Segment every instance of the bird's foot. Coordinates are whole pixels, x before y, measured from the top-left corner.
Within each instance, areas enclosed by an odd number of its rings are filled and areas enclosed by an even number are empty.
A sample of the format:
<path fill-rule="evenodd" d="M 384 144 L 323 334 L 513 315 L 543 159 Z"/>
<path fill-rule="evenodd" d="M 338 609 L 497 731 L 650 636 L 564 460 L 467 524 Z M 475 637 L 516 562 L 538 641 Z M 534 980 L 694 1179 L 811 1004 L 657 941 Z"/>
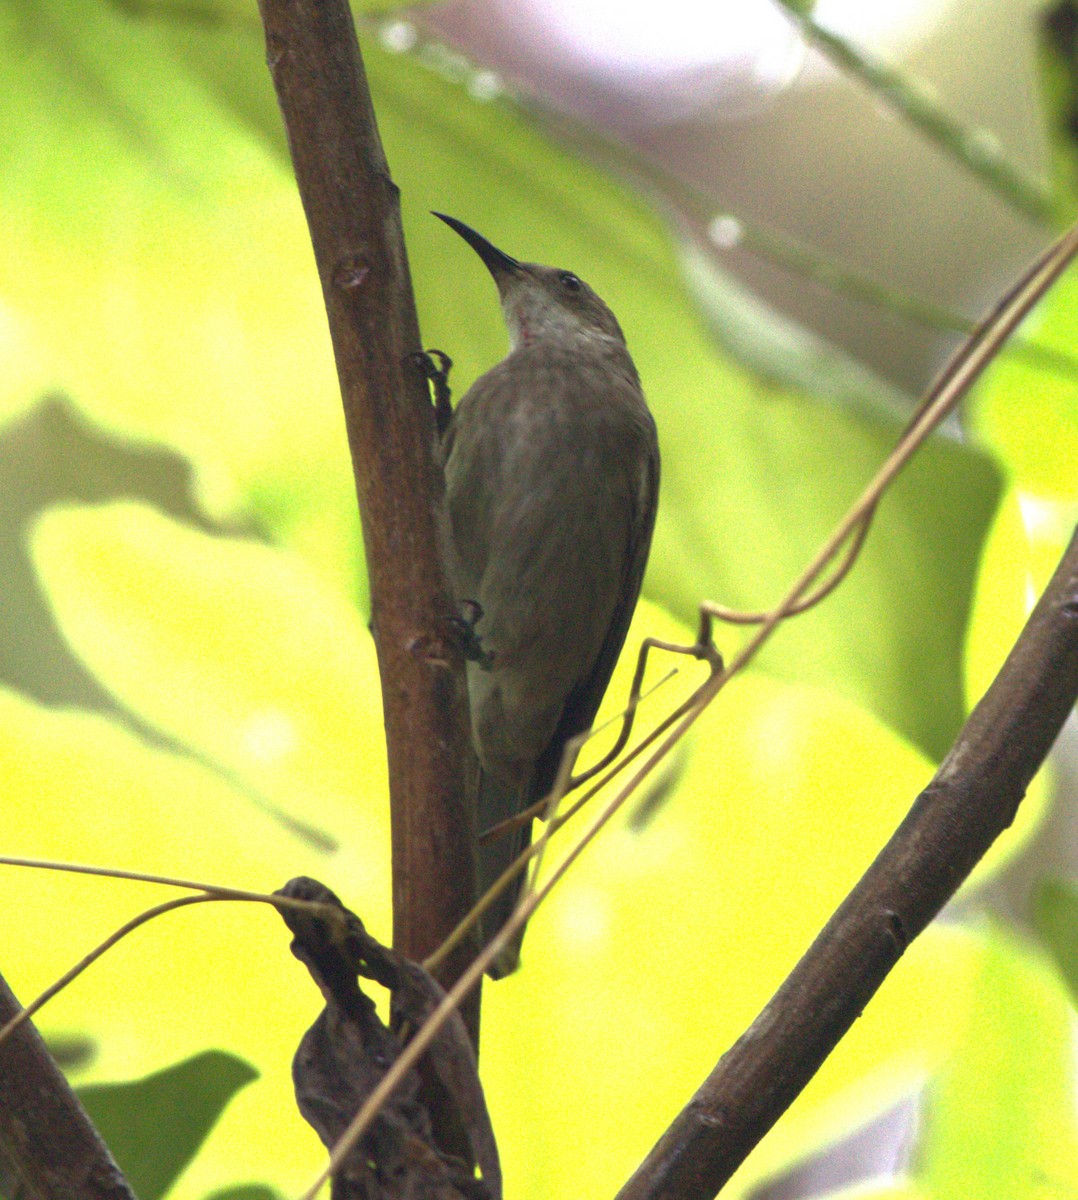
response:
<path fill-rule="evenodd" d="M 407 358 L 421 371 L 431 388 L 437 429 L 439 436 L 444 434 L 452 415 L 451 392 L 448 381 L 449 373 L 452 367 L 452 361 L 445 353 L 435 349 L 411 353 Z"/>
<path fill-rule="evenodd" d="M 464 600 L 461 606 L 461 614 L 450 619 L 458 638 L 458 643 L 466 660 L 477 663 L 483 670 L 490 670 L 493 665 L 495 656 L 493 652 L 484 649 L 476 627 L 483 614 L 482 608 L 475 600 Z"/>

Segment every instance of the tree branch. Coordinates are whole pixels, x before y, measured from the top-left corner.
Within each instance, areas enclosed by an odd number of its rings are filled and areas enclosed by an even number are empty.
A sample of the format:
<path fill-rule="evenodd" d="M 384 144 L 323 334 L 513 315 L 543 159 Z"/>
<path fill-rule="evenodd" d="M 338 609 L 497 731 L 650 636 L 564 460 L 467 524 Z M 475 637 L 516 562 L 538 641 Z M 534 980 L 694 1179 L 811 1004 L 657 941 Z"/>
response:
<path fill-rule="evenodd" d="M 31 1022 L 27 1021 L 11 1034 L 0 1049 L 0 1190 L 33 1200 L 136 1200 L 119 1168 Z M 0 976 L 0 1027 L 20 1012 L 22 1006 Z M 2 1177 L 5 1170 L 12 1171 L 19 1187 L 9 1188 Z"/>
<path fill-rule="evenodd" d="M 933 919 L 996 839 L 1011 823 L 1028 784 L 1046 756 L 1078 695 L 1078 531 L 996 679 L 970 716 L 950 752 L 893 836 L 751 1027 L 727 1053 L 620 1192 L 616 1200 L 711 1200 L 815 1073 L 869 1001 L 908 945 Z"/>
<path fill-rule="evenodd" d="M 320 275 L 341 388 L 362 521 L 384 705 L 392 814 L 395 948 L 417 962 L 432 952 L 471 908 L 475 898 L 475 827 L 464 784 L 470 750 L 462 659 L 448 620 L 454 612 L 438 549 L 435 513 L 440 513 L 444 483 L 435 458 L 435 428 L 425 378 L 407 357 L 421 347 L 401 224 L 398 193 L 385 160 L 349 8 L 345 0 L 260 0 L 267 50 Z M 444 964 L 440 981 L 450 985 L 475 951 L 469 942 Z M 470 1025 L 475 1036 L 479 1016 L 476 1006 Z"/>

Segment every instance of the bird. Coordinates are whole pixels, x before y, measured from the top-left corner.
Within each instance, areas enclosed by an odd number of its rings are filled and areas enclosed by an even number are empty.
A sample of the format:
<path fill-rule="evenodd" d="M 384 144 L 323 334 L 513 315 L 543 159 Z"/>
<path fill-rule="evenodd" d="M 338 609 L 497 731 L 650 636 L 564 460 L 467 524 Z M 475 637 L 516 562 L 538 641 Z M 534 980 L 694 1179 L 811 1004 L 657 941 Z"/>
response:
<path fill-rule="evenodd" d="M 472 247 L 494 279 L 509 334 L 510 353 L 473 383 L 449 416 L 441 440 L 450 533 L 448 575 L 458 603 L 472 607 L 479 651 L 468 656 L 467 681 L 472 738 L 479 766 L 477 801 L 480 832 L 508 820 L 550 792 L 568 740 L 590 729 L 625 640 L 641 587 L 656 518 L 660 472 L 658 434 L 620 325 L 608 305 L 574 272 L 514 259 L 456 218 L 434 212 Z M 479 848 L 479 882 L 482 895 L 531 842 L 531 822 Z M 522 873 L 486 911 L 482 931 L 489 939 L 510 917 L 522 886 Z M 519 938 L 488 969 L 497 979 L 519 966 Z"/>

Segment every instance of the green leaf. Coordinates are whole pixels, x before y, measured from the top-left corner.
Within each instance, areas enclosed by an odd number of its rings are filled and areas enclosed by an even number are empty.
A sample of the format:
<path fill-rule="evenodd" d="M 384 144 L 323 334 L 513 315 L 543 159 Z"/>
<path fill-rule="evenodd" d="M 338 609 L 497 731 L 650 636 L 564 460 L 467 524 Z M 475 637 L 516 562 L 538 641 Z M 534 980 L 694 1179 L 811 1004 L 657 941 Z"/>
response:
<path fill-rule="evenodd" d="M 299 1193 L 324 1159 L 321 1144 L 296 1111 L 289 1064 L 298 1042 L 323 1002 L 288 949 L 290 934 L 268 904 L 217 902 L 166 914 L 124 939 L 43 1009 L 37 1022 L 46 1038 L 92 1038 L 96 1053 L 79 1082 L 97 1083 L 148 1075 L 214 1046 L 253 1065 L 261 1076 L 236 1096 L 177 1186 L 176 1197 L 197 1200 L 227 1180 L 265 1180 L 288 1195 Z M 297 837 L 247 794 L 207 766 L 142 741 L 113 721 L 76 711 L 46 708 L 0 687 L 0 773 L 4 780 L 4 854 L 83 862 L 268 892 L 297 874 L 317 875 L 353 906 L 377 936 L 389 937 L 388 820 L 383 797 L 359 792 L 353 800 L 354 826 L 363 843 L 333 854 Z M 11 915 L 4 932 L 4 974 L 21 999 L 31 1000 L 111 933 L 147 907 L 182 893 L 145 884 L 5 866 L 0 869 L 0 911 Z"/>
<path fill-rule="evenodd" d="M 718 352 L 691 301 L 669 235 L 638 198 L 596 169 L 576 160 L 503 105 L 471 103 L 445 80 L 367 46 L 366 58 L 388 152 L 403 191 L 410 252 L 428 342 L 448 348 L 458 363 L 458 387 L 504 352 L 505 340 L 489 280 L 479 264 L 425 214 L 437 207 L 466 219 L 511 253 L 570 266 L 588 278 L 620 316 L 659 425 L 664 470 L 659 519 L 646 591 L 688 621 L 701 597 L 752 610 L 776 602 L 880 463 L 898 433 L 896 422 L 769 385 Z M 963 715 L 960 666 L 961 646 L 981 542 L 999 494 L 998 471 L 984 455 L 941 441 L 908 470 L 882 504 L 876 528 L 854 575 L 820 611 L 791 623 L 763 658 L 769 668 L 785 677 L 837 686 L 936 756 L 945 750 Z"/>
<path fill-rule="evenodd" d="M 258 1072 L 245 1061 L 225 1052 L 211 1050 L 141 1079 L 122 1083 L 88 1085 L 78 1089 L 78 1095 L 140 1200 L 157 1200 L 167 1192 L 196 1153 L 227 1104 L 238 1091 L 258 1077 Z"/>
<path fill-rule="evenodd" d="M 1058 1200 L 1078 1194 L 1078 1134 L 1074 1105 L 1074 1076 L 1068 1003 L 1055 975 L 1033 951 L 1000 926 L 988 932 L 963 984 L 972 1001 L 953 1048 L 932 1077 L 927 1088 L 918 1143 L 908 1152 L 909 1175 L 885 1183 L 861 1184 L 828 1194 L 820 1200 L 969 1200 L 973 1197 L 1005 1197 L 1009 1200 Z"/>
<path fill-rule="evenodd" d="M 870 413 L 871 404 L 849 407 L 771 385 L 721 354 L 709 335 L 682 276 L 681 255 L 653 213 L 624 187 L 545 137 L 519 112 L 503 102 L 480 102 L 468 93 L 469 72 L 456 84 L 411 57 L 389 54 L 369 37 L 362 45 L 383 139 L 402 197 L 411 265 L 427 342 L 452 353 L 457 392 L 504 353 L 506 339 L 492 286 L 481 265 L 427 211 L 436 208 L 459 215 L 513 254 L 569 266 L 588 277 L 620 316 L 659 423 L 664 475 L 658 526 L 646 591 L 689 621 L 701 597 L 751 609 L 775 603 L 885 456 L 899 431 L 896 421 Z M 943 753 L 962 719 L 961 648 L 982 538 L 999 494 L 997 470 L 985 456 L 955 443 L 931 446 L 888 494 L 857 572 L 821 610 L 792 624 L 764 659 L 776 674 L 840 687 L 936 756 Z M 280 120 L 257 49 L 220 58 L 208 38 L 182 41 L 186 60 L 251 127 L 285 153 Z"/>
<path fill-rule="evenodd" d="M 975 394 L 972 408 L 973 428 L 984 441 L 998 450 L 1019 487 L 1046 502 L 1066 506 L 1072 514 L 1078 510 L 1078 473 L 1073 465 L 1078 461 L 1078 383 L 1070 373 L 1047 371 L 1011 355 L 998 359 Z M 1078 276 L 1072 270 L 1053 286 L 1030 320 L 1038 344 L 1069 353 L 1078 339 Z"/>
<path fill-rule="evenodd" d="M 1078 458 L 1078 382 L 1071 371 L 1045 369 L 1010 355 L 997 358 L 981 387 L 976 390 L 971 410 L 975 432 L 1003 458 L 1017 488 L 1055 512 L 1053 523 L 1070 529 L 1078 512 L 1078 474 L 1073 467 Z M 1054 173 L 1060 195 L 1069 197 L 1066 207 L 1072 212 L 1078 204 L 1078 170 L 1076 166 L 1075 115 L 1078 92 L 1078 44 L 1074 37 L 1074 7 L 1070 3 L 1040 5 L 1040 56 L 1044 114 L 1052 139 Z M 1023 327 L 1022 333 L 1035 339 L 1039 346 L 1068 355 L 1073 352 L 1078 334 L 1078 277 L 1072 267 L 1054 286 Z M 1042 525 L 1047 514 L 1039 514 Z"/>
<path fill-rule="evenodd" d="M 338 391 L 316 273 L 291 173 L 186 70 L 158 21 L 133 16 L 102 0 L 6 0 L 0 8 L 0 52 L 6 84 L 0 92 L 0 123 L 7 132 L 0 146 L 0 291 L 6 319 L 0 334 L 0 414 L 19 410 L 48 388 L 68 393 L 92 420 L 130 438 L 167 443 L 195 465 L 200 502 L 218 516 L 244 509 L 278 535 L 290 538 L 344 591 L 363 594 L 356 510 Z M 252 51 L 259 43 L 247 28 L 216 33 L 222 48 L 239 36 Z"/>
<path fill-rule="evenodd" d="M 1054 179 L 1059 195 L 1070 198 L 1072 207 L 1078 195 L 1078 146 L 1075 141 L 1076 117 L 1078 113 L 1078 42 L 1075 38 L 1075 9 L 1072 0 L 1050 0 L 1038 6 L 1037 23 L 1040 76 L 1044 118 L 1051 141 Z"/>
<path fill-rule="evenodd" d="M 388 928 L 388 837 L 376 667 L 362 621 L 341 597 L 354 587 L 355 511 L 324 318 L 257 35 L 132 19 L 94 0 L 26 0 L 0 32 L 11 85 L 0 92 L 0 217 L 0 291 L 32 366 L 3 403 L 23 402 L 39 376 L 66 384 L 101 422 L 175 446 L 197 465 L 204 500 L 257 513 L 290 551 L 194 534 L 140 505 L 57 510 L 35 528 L 34 555 L 65 635 L 106 686 L 149 724 L 195 752 L 202 765 L 150 748 L 108 723 L 0 696 L 6 843 L 17 849 L 272 887 L 311 865 L 376 927 Z M 832 601 L 782 630 L 762 672 L 747 676 L 700 727 L 668 804 L 640 831 L 623 821 L 589 853 L 529 931 L 524 972 L 487 993 L 483 1056 L 514 1195 L 611 1194 L 729 1041 L 745 1027 L 932 773 L 916 746 L 938 755 L 963 715 L 963 642 L 981 550 L 1001 485 L 987 456 L 941 440 L 887 496 L 862 563 Z M 555 146 L 510 106 L 480 102 L 416 61 L 364 45 L 385 141 L 402 196 L 426 339 L 454 355 L 457 393 L 505 350 L 491 281 L 426 208 L 453 211 L 514 253 L 571 266 L 591 280 L 622 318 L 659 422 L 665 463 L 662 508 L 647 591 L 688 619 L 701 596 L 754 608 L 776 600 L 883 457 L 897 429 L 892 420 L 767 383 L 716 350 L 686 290 L 670 235 L 638 198 Z M 264 921 L 212 906 L 158 922 L 47 1011 L 59 1031 L 93 1029 L 102 1073 L 131 1075 L 211 1044 L 239 1053 L 264 1073 L 230 1109 L 179 1187 L 190 1198 L 239 1176 L 298 1191 L 321 1151 L 292 1110 L 285 1059 L 319 1002 Z M 976 940 L 956 929 L 934 928 L 916 944 L 821 1075 L 744 1170 L 739 1195 L 906 1093 L 947 1055 L 964 1020 Z M 4 910 L 30 914 L 4 942 L 16 970 L 41 986 L 130 913 L 114 887 L 2 877 Z M 337 852 L 292 837 L 272 811 L 327 832 Z M 634 633 L 684 633 L 653 605 L 643 606 Z M 57 913 L 83 914 L 76 932 Z M 25 54 L 25 23 L 38 57 Z"/>
<path fill-rule="evenodd" d="M 587 1193 L 610 1192 L 706 1070 L 717 1039 L 731 1039 L 745 1026 L 851 883 L 862 873 L 931 775 L 931 764 L 872 716 L 829 690 L 779 681 L 757 672 L 738 680 L 678 758 L 677 786 L 655 816 L 641 825 L 624 814 L 531 924 L 521 975 L 487 991 L 484 1007 L 484 1070 L 507 1162 L 525 1196 L 559 1190 L 580 1168 L 564 1123 L 580 1128 L 619 1094 L 639 1097 L 598 1138 L 594 1178 L 578 1182 Z M 333 867 L 388 889 L 383 761 L 374 661 L 361 623 L 292 555 L 260 545 L 196 533 L 143 506 L 126 503 L 54 510 L 38 523 L 31 547 L 66 636 L 124 703 L 150 715 L 158 726 L 295 816 L 328 829 L 340 842 Z M 901 971 L 751 1169 L 757 1181 L 863 1120 L 867 1107 L 887 1108 L 924 1062 L 938 1059 L 961 1012 L 965 939 L 935 930 L 904 958 Z M 704 668 L 693 664 L 660 689 L 639 714 L 642 730 L 679 701 Z M 643 603 L 628 642 L 633 648 L 645 633 L 684 643 L 690 634 L 653 604 Z M 601 721 L 623 706 L 635 650 L 631 648 L 612 684 Z M 610 1007 L 623 1011 L 649 1054 L 628 1055 Z M 658 1083 L 635 1076 L 659 1052 L 671 1063 Z M 520 1106 L 561 1112 L 539 1132 Z M 768 926 L 745 959 L 745 937 L 762 913 Z M 222 835 L 218 877 L 231 882 L 230 844 Z M 714 963 L 733 963 L 715 997 Z M 926 993 L 952 1008 L 946 1017 L 923 1005 Z M 520 1173 L 525 1162 L 536 1192 L 527 1194 Z M 553 1019 L 561 1031 L 555 1045 L 543 1033 Z M 165 843 L 171 826 L 167 811 L 157 817 Z M 657 680 L 671 664 L 660 660 L 652 668 Z"/>
<path fill-rule="evenodd" d="M 849 888 L 868 866 L 933 772 L 924 758 L 871 716 L 826 689 L 793 685 L 751 671 L 736 680 L 697 725 L 695 735 L 672 769 L 675 786 L 644 823 L 623 813 L 587 852 L 530 922 L 520 973 L 484 991 L 483 1075 L 506 1174 L 506 1191 L 524 1200 L 551 1195 L 611 1195 L 622 1184 L 724 1050 L 751 1023 Z M 946 1058 L 965 1023 L 970 981 L 979 964 L 977 939 L 959 929 L 935 926 L 915 942 L 820 1073 L 729 1185 L 730 1197 L 754 1195 L 765 1182 L 852 1132 L 908 1095 Z M 690 681 L 679 676 L 642 708 L 644 728 L 678 702 Z M 646 631 L 674 641 L 688 633 L 647 604 L 629 638 Z M 615 679 L 606 713 L 624 701 L 624 676 Z M 574 841 L 593 818 L 591 808 L 572 825 Z M 589 1153 L 579 1154 L 579 1131 L 587 1130 Z M 565 853 L 556 842 L 547 861 Z"/>
<path fill-rule="evenodd" d="M 113 427 L 169 441 L 196 464 L 203 493 L 214 506 L 246 505 L 338 585 L 355 588 L 356 515 L 328 342 L 303 222 L 283 157 L 283 138 L 259 36 L 248 30 L 122 17 L 98 0 L 42 0 L 24 20 L 49 22 L 41 61 L 29 66 L 15 30 L 0 45 L 16 72 L 0 103 L 12 168 L 0 180 L 0 291 L 82 404 Z M 399 185 L 426 342 L 452 353 L 458 392 L 505 351 L 505 336 L 492 287 L 481 266 L 426 210 L 454 211 L 514 253 L 574 267 L 591 281 L 621 317 L 659 423 L 665 482 L 647 592 L 688 619 L 701 597 L 753 609 L 776 601 L 878 465 L 898 431 L 895 423 L 767 384 L 719 353 L 691 301 L 671 238 L 647 207 L 612 178 L 559 148 L 509 105 L 469 95 L 470 73 L 453 83 L 412 57 L 391 54 L 366 37 L 364 51 L 386 150 Z M 940 443 L 887 496 L 859 569 L 826 607 L 792 624 L 765 657 L 774 672 L 840 688 L 935 755 L 942 754 L 962 717 L 961 646 L 981 540 L 999 491 L 992 463 L 968 448 Z M 66 89 L 70 48 L 76 47 L 87 89 Z"/>
<path fill-rule="evenodd" d="M 1075 1117 L 1071 1008 L 1057 975 L 1028 947 L 997 927 L 988 940 L 967 1027 L 952 1059 L 930 1088 L 916 1176 L 933 1200 L 967 1200 L 971 1197 L 1004 1196 L 1011 1200 L 1046 1200 L 1078 1195 L 1078 1128 Z"/>
<path fill-rule="evenodd" d="M 967 708 L 972 709 L 993 681 L 1025 625 L 1038 589 L 1056 563 L 1040 564 L 1038 547 L 1028 533 L 1017 491 L 1008 489 L 996 514 L 983 549 L 965 648 L 965 691 Z M 1046 814 L 1051 800 L 1052 763 L 1050 759 L 1028 785 L 1012 825 L 999 840 L 991 855 L 975 868 L 973 878 L 979 880 L 999 866 L 998 853 L 1013 855 L 1024 848 Z"/>
<path fill-rule="evenodd" d="M 89 1065 L 95 1057 L 96 1049 L 93 1039 L 87 1037 L 59 1035 L 48 1039 L 47 1044 L 48 1051 L 57 1064 L 69 1077 L 78 1073 Z"/>
<path fill-rule="evenodd" d="M 267 1186 L 258 1184 L 248 1184 L 235 1186 L 213 1191 L 206 1196 L 204 1200 L 283 1200 L 282 1194 Z"/>
<path fill-rule="evenodd" d="M 505 337 L 491 284 L 478 260 L 425 213 L 437 207 L 462 217 L 512 254 L 569 266 L 586 277 L 611 304 L 624 327 L 659 426 L 664 471 L 658 523 L 645 590 L 689 623 L 702 597 L 753 610 L 778 602 L 886 455 L 898 432 L 898 422 L 772 385 L 732 362 L 713 343 L 690 297 L 670 235 L 642 202 L 608 176 L 572 157 L 503 105 L 470 102 L 442 78 L 368 47 L 366 57 L 386 145 L 403 191 L 410 252 L 427 341 L 448 349 L 456 360 L 458 388 L 505 352 Z M 833 598 L 813 614 L 788 624 L 762 661 L 783 677 L 835 687 L 875 712 L 933 755 L 943 753 L 962 717 L 960 651 L 982 539 L 1000 490 L 996 467 L 984 456 L 949 442 L 929 447 L 887 496 L 859 567 Z"/>
<path fill-rule="evenodd" d="M 356 609 L 295 554 L 247 539 L 211 537 L 138 502 L 116 502 L 99 506 L 56 507 L 34 525 L 31 551 L 62 631 L 77 654 L 122 704 L 247 788 L 266 808 L 354 861 L 356 872 L 387 882 L 388 862 L 368 863 L 366 855 L 387 833 L 386 772 L 380 686 L 373 642 Z M 356 797 L 373 801 L 357 813 Z"/>
<path fill-rule="evenodd" d="M 1039 884 L 1034 898 L 1032 915 L 1035 927 L 1043 943 L 1054 959 L 1071 992 L 1072 998 L 1078 1004 L 1078 892 L 1072 885 L 1059 880 L 1044 880 Z"/>

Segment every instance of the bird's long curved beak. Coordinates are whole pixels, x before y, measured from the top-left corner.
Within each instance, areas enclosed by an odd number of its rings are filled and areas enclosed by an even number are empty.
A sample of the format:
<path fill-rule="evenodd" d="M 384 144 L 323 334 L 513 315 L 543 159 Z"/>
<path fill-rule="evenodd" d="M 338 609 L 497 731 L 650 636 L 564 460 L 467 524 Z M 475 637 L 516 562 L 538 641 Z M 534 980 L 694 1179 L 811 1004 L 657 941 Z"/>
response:
<path fill-rule="evenodd" d="M 521 265 L 518 261 L 497 248 L 474 230 L 457 219 L 439 212 L 431 213 L 442 220 L 460 235 L 477 253 L 497 281 L 501 277 L 519 271 Z"/>

